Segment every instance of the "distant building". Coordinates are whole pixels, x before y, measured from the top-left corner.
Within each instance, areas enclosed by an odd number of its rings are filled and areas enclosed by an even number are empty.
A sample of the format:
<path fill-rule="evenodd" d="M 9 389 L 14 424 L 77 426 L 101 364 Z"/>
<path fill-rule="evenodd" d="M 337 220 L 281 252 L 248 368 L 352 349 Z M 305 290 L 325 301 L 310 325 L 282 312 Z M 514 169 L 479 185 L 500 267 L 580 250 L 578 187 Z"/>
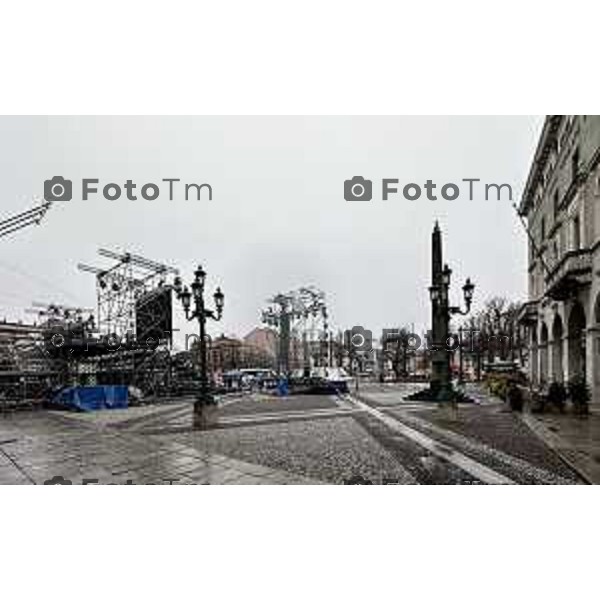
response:
<path fill-rule="evenodd" d="M 250 368 L 273 368 L 275 361 L 274 355 L 263 347 L 247 341 L 247 339 L 241 340 L 237 338 L 222 335 L 212 340 L 208 348 L 208 362 L 211 372 L 219 374 L 229 371 Z"/>
<path fill-rule="evenodd" d="M 243 338 L 246 343 L 262 350 L 275 358 L 277 354 L 278 337 L 274 330 L 267 327 L 256 327 Z"/>
<path fill-rule="evenodd" d="M 529 302 L 521 309 L 520 320 L 528 328 L 530 352 L 529 363 L 530 377 L 535 384 L 543 386 L 553 381 L 567 381 L 577 377 L 584 377 L 592 389 L 595 400 L 600 400 L 600 250 L 600 116 L 571 116 L 553 115 L 546 118 L 520 205 L 520 213 L 526 217 L 530 234 L 528 266 L 529 281 L 528 290 Z"/>

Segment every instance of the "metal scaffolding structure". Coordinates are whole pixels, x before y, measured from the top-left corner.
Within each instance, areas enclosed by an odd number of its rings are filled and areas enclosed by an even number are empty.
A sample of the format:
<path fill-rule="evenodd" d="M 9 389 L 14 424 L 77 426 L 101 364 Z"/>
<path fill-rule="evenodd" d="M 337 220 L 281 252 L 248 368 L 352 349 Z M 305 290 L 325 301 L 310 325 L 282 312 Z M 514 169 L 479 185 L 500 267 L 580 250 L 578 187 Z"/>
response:
<path fill-rule="evenodd" d="M 134 335 L 136 324 L 136 302 L 145 294 L 159 287 L 167 284 L 167 278 L 171 275 L 176 276 L 179 272 L 176 268 L 127 252 L 122 253 L 100 247 L 98 252 L 100 256 L 115 261 L 113 265 L 107 268 L 102 268 L 79 263 L 78 267 L 81 271 L 91 273 L 96 276 L 97 311 L 97 327 L 100 334 L 105 335 L 115 335 L 122 339 Z"/>
<path fill-rule="evenodd" d="M 44 200 L 41 205 L 32 209 L 25 211 L 14 216 L 0 221 L 0 238 L 4 237 L 19 230 L 31 225 L 39 225 L 52 204 Z"/>
<path fill-rule="evenodd" d="M 157 332 L 170 340 L 171 318 L 170 283 L 166 280 L 179 274 L 177 269 L 129 252 L 122 252 L 101 248 L 98 254 L 104 259 L 111 259 L 112 265 L 101 267 L 79 264 L 79 270 L 95 275 L 97 306 L 93 309 L 35 302 L 24 312 L 37 316 L 33 325 L 0 321 L 0 405 L 4 407 L 9 400 L 17 402 L 39 397 L 58 385 L 75 385 L 90 382 L 135 385 L 149 392 L 156 392 L 170 385 L 171 365 L 170 348 L 158 348 L 139 343 L 135 336 L 149 337 Z M 52 203 L 44 200 L 41 205 L 0 221 L 0 239 L 31 225 L 39 225 Z M 117 346 L 110 345 L 111 337 L 119 339 Z"/>
<path fill-rule="evenodd" d="M 277 294 L 269 300 L 269 306 L 262 312 L 262 322 L 276 328 L 279 336 L 278 353 L 278 368 L 281 373 L 289 373 L 292 367 L 292 363 L 290 355 L 292 340 L 298 337 L 302 339 L 302 365 L 305 370 L 310 370 L 311 363 L 317 366 L 326 366 L 330 364 L 329 339 L 329 317 L 325 293 L 313 286 L 306 286 L 290 292 Z"/>

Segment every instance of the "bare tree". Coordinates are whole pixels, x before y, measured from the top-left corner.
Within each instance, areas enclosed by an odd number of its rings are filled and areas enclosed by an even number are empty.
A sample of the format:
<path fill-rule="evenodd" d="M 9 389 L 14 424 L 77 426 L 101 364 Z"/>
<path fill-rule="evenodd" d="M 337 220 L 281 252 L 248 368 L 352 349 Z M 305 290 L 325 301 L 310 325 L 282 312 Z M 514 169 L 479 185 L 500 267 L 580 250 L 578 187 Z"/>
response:
<path fill-rule="evenodd" d="M 523 303 L 509 300 L 503 297 L 497 296 L 488 300 L 482 309 L 462 321 L 463 330 L 471 332 L 472 340 L 471 350 L 479 354 L 487 354 L 487 362 L 492 362 L 497 358 L 501 360 L 514 360 L 518 357 L 521 358 L 523 341 L 520 335 L 520 330 L 518 324 L 518 316 Z"/>
<path fill-rule="evenodd" d="M 397 329 L 390 330 L 386 330 L 382 339 L 382 352 L 384 357 L 391 361 L 395 377 L 399 379 L 408 375 L 408 359 L 412 351 L 410 344 L 410 339 L 411 331 L 406 325 Z"/>

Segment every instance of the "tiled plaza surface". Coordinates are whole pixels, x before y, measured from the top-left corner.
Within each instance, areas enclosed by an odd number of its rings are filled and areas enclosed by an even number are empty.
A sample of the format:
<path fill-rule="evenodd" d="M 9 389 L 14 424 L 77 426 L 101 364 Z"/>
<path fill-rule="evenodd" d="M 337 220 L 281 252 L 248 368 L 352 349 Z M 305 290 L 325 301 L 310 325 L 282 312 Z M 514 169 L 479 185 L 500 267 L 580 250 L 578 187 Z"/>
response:
<path fill-rule="evenodd" d="M 223 399 L 214 427 L 203 432 L 192 427 L 192 404 L 190 400 L 89 414 L 45 411 L 0 414 L 0 484 L 43 484 L 58 477 L 76 484 L 327 484 L 362 483 L 385 484 L 483 484 L 487 483 L 556 484 L 582 483 L 580 476 L 515 415 L 507 411 L 502 404 L 482 394 L 475 405 L 461 406 L 457 412 L 408 401 L 407 396 L 419 388 L 414 385 L 364 385 L 351 396 L 294 396 L 282 398 L 257 394 Z"/>
<path fill-rule="evenodd" d="M 124 432 L 103 422 L 108 413 L 97 413 L 93 415 L 72 415 L 39 412 L 30 414 L 20 413 L 0 417 L 0 484 L 43 484 L 58 479 L 77 484 L 302 484 L 320 483 L 292 473 L 282 472 L 254 463 L 243 462 L 221 454 L 204 452 L 189 445 L 183 445 L 172 439 Z M 100 424 L 93 422 L 99 416 Z M 118 416 L 125 417 L 125 410 Z"/>

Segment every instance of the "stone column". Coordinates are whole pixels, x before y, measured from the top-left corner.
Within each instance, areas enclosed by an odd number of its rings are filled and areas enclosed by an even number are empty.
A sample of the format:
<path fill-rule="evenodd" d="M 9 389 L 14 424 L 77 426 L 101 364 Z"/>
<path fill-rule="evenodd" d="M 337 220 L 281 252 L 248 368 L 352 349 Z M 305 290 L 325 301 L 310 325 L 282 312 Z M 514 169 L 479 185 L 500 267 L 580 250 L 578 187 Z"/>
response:
<path fill-rule="evenodd" d="M 529 368 L 531 381 L 532 385 L 537 386 L 539 382 L 539 350 L 537 340 L 537 335 L 534 336 L 535 329 L 532 327 L 529 333 L 530 340 L 529 361 Z M 537 324 L 534 326 L 537 327 Z"/>
<path fill-rule="evenodd" d="M 546 382 L 550 383 L 555 380 L 554 362 L 555 358 L 554 353 L 554 340 L 549 338 L 547 344 L 547 356 L 546 360 L 547 364 L 547 369 Z"/>
<path fill-rule="evenodd" d="M 585 369 L 586 379 L 590 389 L 592 402 L 596 402 L 600 401 L 600 390 L 598 385 L 598 381 L 600 377 L 599 369 L 600 365 L 598 347 L 600 340 L 596 327 L 588 327 L 585 332 L 586 338 L 585 360 L 586 364 Z"/>
<path fill-rule="evenodd" d="M 445 389 L 449 384 L 449 354 L 446 350 L 446 340 L 448 336 L 448 315 L 447 302 L 439 298 L 431 303 L 432 328 L 431 333 L 432 350 L 431 355 L 431 364 L 432 372 L 430 390 L 436 396 L 441 389 Z M 442 289 L 442 280 L 443 258 L 441 232 L 437 220 L 432 235 L 431 281 L 433 286 Z"/>
<path fill-rule="evenodd" d="M 563 379 L 562 381 L 566 384 L 568 381 L 568 351 L 567 344 L 568 334 L 565 328 L 563 328 L 563 334 L 560 341 L 562 348 L 562 369 Z"/>

